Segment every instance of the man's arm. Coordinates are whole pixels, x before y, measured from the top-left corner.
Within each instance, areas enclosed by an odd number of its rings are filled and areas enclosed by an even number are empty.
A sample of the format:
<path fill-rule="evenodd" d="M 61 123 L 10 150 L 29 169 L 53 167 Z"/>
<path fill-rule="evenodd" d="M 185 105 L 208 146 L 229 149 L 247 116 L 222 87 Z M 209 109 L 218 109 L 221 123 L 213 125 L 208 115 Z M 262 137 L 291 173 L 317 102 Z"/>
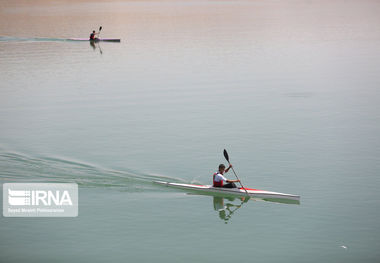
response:
<path fill-rule="evenodd" d="M 241 182 L 240 181 L 240 180 L 225 180 L 229 183 Z"/>
<path fill-rule="evenodd" d="M 232 169 L 232 165 L 230 164 L 229 166 L 225 171 L 226 174 L 230 169 L 231 167 Z"/>

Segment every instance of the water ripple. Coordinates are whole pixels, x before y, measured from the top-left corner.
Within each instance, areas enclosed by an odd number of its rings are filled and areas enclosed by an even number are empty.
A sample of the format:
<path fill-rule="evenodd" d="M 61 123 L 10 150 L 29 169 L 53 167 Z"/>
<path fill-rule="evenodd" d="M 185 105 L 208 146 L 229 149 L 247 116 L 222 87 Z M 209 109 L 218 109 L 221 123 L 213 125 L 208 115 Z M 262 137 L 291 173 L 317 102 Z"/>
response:
<path fill-rule="evenodd" d="M 49 156 L 38 157 L 11 151 L 7 151 L 0 149 L 0 178 L 6 181 L 19 182 L 37 182 L 76 183 L 83 187 L 111 187 L 122 188 L 129 191 L 144 189 L 150 187 L 153 180 L 166 180 L 182 182 L 180 179 L 157 175 L 148 174 L 132 171 L 125 171 L 106 168 L 76 160 L 72 160 L 68 158 Z"/>

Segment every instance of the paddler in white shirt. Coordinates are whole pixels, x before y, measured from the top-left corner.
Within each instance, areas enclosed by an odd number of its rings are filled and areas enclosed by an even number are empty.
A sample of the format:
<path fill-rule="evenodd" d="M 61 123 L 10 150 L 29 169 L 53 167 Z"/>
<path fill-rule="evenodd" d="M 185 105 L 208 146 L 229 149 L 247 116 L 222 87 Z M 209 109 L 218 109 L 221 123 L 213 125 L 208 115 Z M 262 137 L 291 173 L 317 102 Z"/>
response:
<path fill-rule="evenodd" d="M 225 169 L 225 164 L 220 164 L 219 167 L 218 172 L 214 173 L 213 176 L 213 186 L 216 187 L 232 188 L 236 188 L 235 182 L 241 182 L 238 180 L 229 180 L 224 177 L 223 174 L 228 172 L 232 166 L 231 163 L 227 169 Z M 225 183 L 227 184 L 224 184 Z"/>

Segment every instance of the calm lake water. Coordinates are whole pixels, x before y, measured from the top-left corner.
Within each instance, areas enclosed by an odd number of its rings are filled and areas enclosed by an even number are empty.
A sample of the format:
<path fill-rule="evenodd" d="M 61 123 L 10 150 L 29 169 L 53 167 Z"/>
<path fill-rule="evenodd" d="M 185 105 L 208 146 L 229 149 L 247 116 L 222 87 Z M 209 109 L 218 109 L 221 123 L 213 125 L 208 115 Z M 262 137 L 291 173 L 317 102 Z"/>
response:
<path fill-rule="evenodd" d="M 371 0 L 295 1 L 197 1 L 114 1 L 89 0 L 79 1 L 51 1 L 1 0 L 0 8 L 0 182 L 66 182 L 79 184 L 79 216 L 75 218 L 0 218 L 0 262 L 230 262 L 234 261 L 281 262 L 379 262 L 380 258 L 380 139 L 380 2 Z M 237 173 L 246 186 L 301 195 L 301 204 L 293 205 L 253 200 L 241 204 L 240 199 L 224 200 L 224 211 L 215 210 L 215 197 L 194 195 L 152 184 L 154 180 L 208 184 L 219 163 L 225 163 L 222 152 L 225 147 Z M 121 39 L 121 43 L 103 43 L 73 42 L 66 39 L 85 37 L 103 25 L 100 37 Z M 226 177 L 235 178 L 231 172 Z"/>

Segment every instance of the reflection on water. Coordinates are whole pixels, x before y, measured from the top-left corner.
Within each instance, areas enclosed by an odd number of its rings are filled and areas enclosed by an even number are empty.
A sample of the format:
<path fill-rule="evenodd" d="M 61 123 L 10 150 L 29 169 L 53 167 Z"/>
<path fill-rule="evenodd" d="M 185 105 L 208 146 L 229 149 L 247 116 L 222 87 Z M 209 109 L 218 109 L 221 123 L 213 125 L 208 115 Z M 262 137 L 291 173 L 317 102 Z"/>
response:
<path fill-rule="evenodd" d="M 98 42 L 92 41 L 88 41 L 90 42 L 90 46 L 92 47 L 94 51 L 98 48 L 101 55 L 103 54 L 103 52 L 100 46 L 100 43 Z"/>
<path fill-rule="evenodd" d="M 213 196 L 213 204 L 214 210 L 218 212 L 219 216 L 219 218 L 225 222 L 226 225 L 236 211 L 243 206 L 243 204 L 248 202 L 249 198 L 245 197 L 241 197 L 237 198 L 231 197 L 226 198 L 218 196 Z M 236 204 L 235 200 L 240 200 L 240 203 Z"/>
<path fill-rule="evenodd" d="M 244 206 L 242 205 L 248 203 L 249 200 L 255 201 L 274 202 L 272 203 L 289 204 L 300 205 L 300 200 L 294 200 L 283 198 L 263 198 L 243 196 L 234 196 L 223 193 L 205 192 L 188 192 L 187 195 L 201 195 L 212 196 L 213 200 L 213 206 L 214 210 L 218 212 L 218 217 L 222 220 L 227 224 L 228 222 L 236 211 Z"/>
<path fill-rule="evenodd" d="M 218 195 L 214 195 L 213 198 L 213 204 L 214 210 L 218 212 L 219 218 L 225 222 L 227 224 L 230 219 L 235 212 L 237 210 L 244 206 L 243 205 L 243 204 L 248 203 L 249 200 L 259 201 L 263 201 L 279 203 L 288 204 L 299 204 L 301 203 L 297 200 L 290 200 L 278 198 L 254 198 L 245 196 L 237 197 L 225 197 Z"/>

